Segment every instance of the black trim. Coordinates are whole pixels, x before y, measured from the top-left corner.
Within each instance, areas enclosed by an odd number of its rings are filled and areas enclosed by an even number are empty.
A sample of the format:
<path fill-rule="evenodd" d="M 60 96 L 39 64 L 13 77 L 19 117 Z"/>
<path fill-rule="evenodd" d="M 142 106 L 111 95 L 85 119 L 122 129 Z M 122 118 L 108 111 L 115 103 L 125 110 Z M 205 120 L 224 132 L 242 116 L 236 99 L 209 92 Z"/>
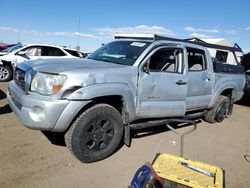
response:
<path fill-rule="evenodd" d="M 75 86 L 71 87 L 64 91 L 64 92 L 61 97 L 61 99 L 67 99 L 67 97 L 77 90 L 83 87 L 81 86 Z"/>
<path fill-rule="evenodd" d="M 148 121 L 137 123 L 135 123 L 129 124 L 130 130 L 142 130 L 142 129 L 154 127 L 166 124 L 173 123 L 189 123 L 194 124 L 195 120 L 194 122 L 193 119 L 197 119 L 202 117 L 208 112 L 206 111 L 202 112 L 198 112 L 193 114 L 189 114 L 182 117 L 171 118 L 163 119 L 154 120 Z"/>

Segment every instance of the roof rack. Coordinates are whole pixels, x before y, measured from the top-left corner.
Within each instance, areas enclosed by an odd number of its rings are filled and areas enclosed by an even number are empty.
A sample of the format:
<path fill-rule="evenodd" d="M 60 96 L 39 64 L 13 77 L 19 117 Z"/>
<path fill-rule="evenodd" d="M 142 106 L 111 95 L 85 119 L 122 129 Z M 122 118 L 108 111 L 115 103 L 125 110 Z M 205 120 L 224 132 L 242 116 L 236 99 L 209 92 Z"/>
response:
<path fill-rule="evenodd" d="M 150 40 L 155 40 L 153 41 L 162 40 L 166 40 L 171 41 L 182 42 L 199 45 L 202 46 L 209 48 L 219 49 L 226 50 L 234 52 L 242 52 L 242 50 L 236 42 L 233 47 L 229 46 L 225 46 L 221 45 L 208 43 L 198 38 L 193 37 L 195 38 L 181 39 L 173 38 L 159 35 L 145 34 L 116 34 L 115 37 L 115 39 L 131 39 Z"/>

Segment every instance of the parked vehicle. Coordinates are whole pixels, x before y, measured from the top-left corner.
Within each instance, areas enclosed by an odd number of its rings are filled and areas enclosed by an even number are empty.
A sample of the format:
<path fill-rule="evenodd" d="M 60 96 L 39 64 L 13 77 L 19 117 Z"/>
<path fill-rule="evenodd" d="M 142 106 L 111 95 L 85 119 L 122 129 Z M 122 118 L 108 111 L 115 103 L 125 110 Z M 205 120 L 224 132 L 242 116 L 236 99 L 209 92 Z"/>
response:
<path fill-rule="evenodd" d="M 124 143 L 129 145 L 130 137 L 130 129 L 144 128 L 161 124 L 163 120 L 174 118 L 175 119 L 191 118 L 203 116 L 205 120 L 211 123 L 221 122 L 232 113 L 233 103 L 242 97 L 245 80 L 244 72 L 239 72 L 235 74 L 223 69 L 214 72 L 211 57 L 205 43 L 193 42 L 154 35 L 145 37 L 130 37 L 122 36 L 116 36 L 117 40 L 103 46 L 91 54 L 85 59 L 63 59 L 30 61 L 18 64 L 14 76 L 14 80 L 9 83 L 8 100 L 13 111 L 25 126 L 34 129 L 57 132 L 65 132 L 65 141 L 68 148 L 80 161 L 88 163 L 104 159 L 116 151 L 124 137 Z M 219 46 L 234 51 L 242 50 L 238 48 Z"/>
<path fill-rule="evenodd" d="M 241 63 L 244 67 L 246 78 L 246 83 L 244 91 L 244 94 L 250 96 L 250 53 L 246 53 L 248 54 L 244 54 L 241 58 Z"/>
<path fill-rule="evenodd" d="M 73 49 L 65 48 L 63 49 L 65 50 L 72 55 L 76 57 L 83 58 L 84 58 L 89 55 L 89 53 L 81 52 Z"/>
<path fill-rule="evenodd" d="M 244 91 L 244 94 L 250 96 L 250 69 L 245 72 L 246 78 L 246 83 Z"/>
<path fill-rule="evenodd" d="M 81 57 L 82 55 L 75 50 L 65 48 L 56 46 L 41 44 L 25 44 L 19 43 L 16 45 L 6 49 L 0 53 L 0 82 L 7 81 L 11 80 L 13 76 L 13 71 L 17 65 L 18 64 L 24 61 L 34 60 L 38 59 L 42 59 L 63 58 L 70 58 Z"/>
<path fill-rule="evenodd" d="M 18 43 L 14 45 L 4 49 L 5 50 L 0 51 L 0 56 L 2 56 L 14 51 L 24 46 L 20 43 Z"/>
<path fill-rule="evenodd" d="M 6 49 L 15 45 L 16 44 L 0 44 L 0 52 Z"/>
<path fill-rule="evenodd" d="M 241 63 L 244 67 L 244 69 L 245 71 L 250 70 L 250 53 L 246 53 L 248 54 L 244 54 L 241 58 Z"/>

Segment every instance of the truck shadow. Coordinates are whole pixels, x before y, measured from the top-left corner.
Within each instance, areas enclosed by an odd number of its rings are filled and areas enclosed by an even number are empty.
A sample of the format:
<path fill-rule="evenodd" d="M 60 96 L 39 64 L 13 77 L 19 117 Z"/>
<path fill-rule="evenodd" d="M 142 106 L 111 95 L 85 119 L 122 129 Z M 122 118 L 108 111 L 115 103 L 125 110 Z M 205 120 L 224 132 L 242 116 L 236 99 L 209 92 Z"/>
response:
<path fill-rule="evenodd" d="M 5 99 L 7 97 L 5 93 L 1 90 L 0 91 L 0 100 Z"/>
<path fill-rule="evenodd" d="M 12 111 L 9 105 L 9 104 L 4 105 L 6 106 L 0 107 L 0 115 L 5 114 L 13 112 Z"/>
<path fill-rule="evenodd" d="M 0 108 L 0 115 L 5 114 L 13 112 L 12 111 L 9 105 L 10 104 L 6 104 L 6 105 L 2 107 L 1 105 Z M 5 91 L 4 93 L 1 89 L 0 92 L 0 100 L 5 99 L 6 99 L 7 95 L 6 97 Z"/>
<path fill-rule="evenodd" d="M 236 104 L 243 106 L 250 107 L 250 96 L 244 95 L 241 100 L 236 102 Z"/>
<path fill-rule="evenodd" d="M 168 131 L 172 131 L 165 125 L 159 125 L 159 126 L 148 128 L 147 128 L 140 130 L 131 130 L 131 143 L 133 139 L 136 139 L 153 135 L 164 132 Z M 53 132 L 41 131 L 46 138 L 51 142 L 51 144 L 59 146 L 66 146 L 64 139 L 64 134 L 66 133 L 59 133 Z M 178 131 L 178 129 L 185 127 L 191 126 L 191 124 L 185 123 L 172 123 L 171 126 Z M 198 119 L 197 118 L 196 123 L 198 124 L 202 122 L 202 120 Z M 119 146 L 118 150 L 125 144 L 121 143 L 120 148 Z"/>
<path fill-rule="evenodd" d="M 66 144 L 64 140 L 64 133 L 53 132 L 41 131 L 46 138 L 54 145 L 61 146 L 66 146 Z"/>

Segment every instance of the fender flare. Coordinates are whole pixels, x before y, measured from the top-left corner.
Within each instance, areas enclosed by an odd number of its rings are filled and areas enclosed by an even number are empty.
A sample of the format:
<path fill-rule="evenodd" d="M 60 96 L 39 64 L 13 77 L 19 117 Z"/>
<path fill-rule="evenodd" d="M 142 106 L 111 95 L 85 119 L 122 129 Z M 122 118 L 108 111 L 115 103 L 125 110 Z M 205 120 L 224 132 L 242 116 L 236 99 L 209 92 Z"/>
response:
<path fill-rule="evenodd" d="M 218 97 L 226 90 L 232 90 L 232 94 L 231 97 L 233 100 L 236 96 L 236 88 L 232 86 L 225 86 L 217 90 L 213 96 L 214 96 L 212 99 L 212 100 L 208 107 L 211 108 L 213 107 Z"/>

